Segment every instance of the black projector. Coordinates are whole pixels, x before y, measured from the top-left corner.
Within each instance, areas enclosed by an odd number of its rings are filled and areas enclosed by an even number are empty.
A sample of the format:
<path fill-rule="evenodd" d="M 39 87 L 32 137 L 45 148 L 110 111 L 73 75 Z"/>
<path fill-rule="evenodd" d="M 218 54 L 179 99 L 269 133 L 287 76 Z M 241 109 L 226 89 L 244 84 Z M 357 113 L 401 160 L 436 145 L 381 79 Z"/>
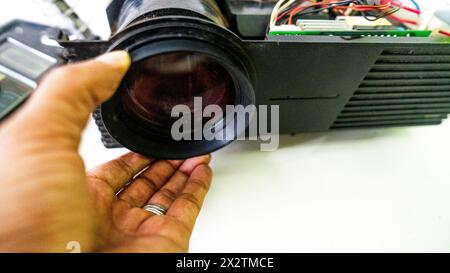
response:
<path fill-rule="evenodd" d="M 395 12 L 395 7 L 389 9 L 381 4 L 391 2 L 381 0 L 379 8 L 356 10 L 352 16 L 341 16 L 340 6 L 321 3 L 311 6 L 282 6 L 288 1 L 282 1 L 258 0 L 117 0 L 112 2 L 107 11 L 112 32 L 109 41 L 68 41 L 62 43 L 66 49 L 66 57 L 73 61 L 84 60 L 109 51 L 127 50 L 132 57 L 132 67 L 114 97 L 98 109 L 94 116 L 101 131 L 104 144 L 110 148 L 123 146 L 141 154 L 163 158 L 184 158 L 216 151 L 232 141 L 173 141 L 169 135 L 171 123 L 169 108 L 177 103 L 190 101 L 194 95 L 203 97 L 206 104 L 280 105 L 280 133 L 285 134 L 325 131 L 339 129 L 440 124 L 450 112 L 450 46 L 448 38 L 431 36 L 429 32 L 408 29 L 398 22 L 387 23 L 385 17 Z M 168 71 L 188 57 L 196 63 L 196 68 L 181 75 L 175 71 Z M 281 7 L 282 11 L 273 16 L 275 9 Z M 361 18 L 366 18 L 368 22 L 361 22 Z M 188 78 L 191 85 L 185 86 Z"/>

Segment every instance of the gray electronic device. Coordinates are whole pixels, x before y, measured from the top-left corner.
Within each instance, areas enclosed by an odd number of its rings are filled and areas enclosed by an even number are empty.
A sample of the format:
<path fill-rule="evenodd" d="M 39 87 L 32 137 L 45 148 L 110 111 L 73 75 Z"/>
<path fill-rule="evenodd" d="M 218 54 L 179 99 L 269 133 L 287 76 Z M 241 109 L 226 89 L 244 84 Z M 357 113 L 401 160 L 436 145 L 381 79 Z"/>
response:
<path fill-rule="evenodd" d="M 52 45 L 52 38 L 59 38 L 63 31 L 43 25 L 21 21 L 13 21 L 0 28 L 0 122 L 8 116 L 24 102 L 31 94 L 44 74 L 49 70 L 66 62 L 61 56 L 61 49 L 56 43 Z"/>

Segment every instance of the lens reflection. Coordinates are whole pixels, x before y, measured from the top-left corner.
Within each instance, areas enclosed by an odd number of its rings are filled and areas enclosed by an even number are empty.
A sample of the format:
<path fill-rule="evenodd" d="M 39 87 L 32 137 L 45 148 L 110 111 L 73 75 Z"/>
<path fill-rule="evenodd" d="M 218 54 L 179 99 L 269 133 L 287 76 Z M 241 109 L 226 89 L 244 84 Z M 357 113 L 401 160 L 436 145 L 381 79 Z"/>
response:
<path fill-rule="evenodd" d="M 203 101 L 203 107 L 214 104 L 222 107 L 224 114 L 226 105 L 234 105 L 235 99 L 235 87 L 232 78 L 223 66 L 212 58 L 206 55 L 190 52 L 176 52 L 174 53 L 158 55 L 142 61 L 132 66 L 125 80 L 126 90 L 123 94 L 122 99 L 125 110 L 131 115 L 149 126 L 154 127 L 167 133 L 176 119 L 170 117 L 173 107 L 180 104 L 189 106 L 194 116 L 194 97 L 201 97 Z M 224 117 L 213 117 L 220 120 Z"/>

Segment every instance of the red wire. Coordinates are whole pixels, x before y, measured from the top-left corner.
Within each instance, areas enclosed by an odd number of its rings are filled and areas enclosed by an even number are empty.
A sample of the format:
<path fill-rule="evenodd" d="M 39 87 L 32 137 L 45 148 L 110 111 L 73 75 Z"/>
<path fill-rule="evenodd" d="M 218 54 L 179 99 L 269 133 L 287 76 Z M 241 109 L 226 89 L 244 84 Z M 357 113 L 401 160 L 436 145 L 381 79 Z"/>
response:
<path fill-rule="evenodd" d="M 450 37 L 450 32 L 444 31 L 445 30 L 440 30 L 439 33 Z"/>
<path fill-rule="evenodd" d="M 389 15 L 390 18 L 394 20 L 398 21 L 402 23 L 409 24 L 417 25 L 418 23 L 415 21 L 404 19 L 398 17 L 394 15 Z"/>
<path fill-rule="evenodd" d="M 421 11 L 405 6 L 402 4 L 398 3 L 394 1 L 393 1 L 390 3 L 394 6 L 400 7 L 405 10 L 416 14 L 419 15 L 421 14 Z"/>
<path fill-rule="evenodd" d="M 351 8 L 353 9 L 351 10 L 358 11 L 370 11 L 375 10 L 375 8 L 365 7 L 359 7 L 355 6 Z M 339 7 L 335 7 L 335 9 L 342 9 L 346 10 L 350 7 L 346 6 L 337 6 Z"/>
<path fill-rule="evenodd" d="M 326 3 L 321 2 L 319 3 L 311 4 L 309 5 L 299 6 L 293 9 L 290 13 L 288 24 L 291 25 L 292 25 L 292 20 L 295 15 L 296 14 L 300 12 L 301 10 L 310 8 L 312 7 L 321 6 L 325 4 L 330 4 L 334 2 L 330 2 Z M 336 2 L 340 2 L 338 1 L 333 1 Z"/>
<path fill-rule="evenodd" d="M 288 24 L 292 25 L 293 22 L 292 21 L 293 17 L 301 11 L 312 7 L 320 7 L 327 6 L 332 7 L 334 3 L 335 4 L 343 1 L 341 0 L 336 0 L 338 1 L 333 1 L 316 3 L 308 5 L 300 6 L 297 7 L 293 9 L 290 13 Z M 346 8 L 348 8 L 347 6 Z"/>
<path fill-rule="evenodd" d="M 289 12 L 286 12 L 278 16 L 277 21 L 283 18 L 289 13 L 289 17 L 288 24 L 292 25 L 293 21 L 293 17 L 300 12 L 305 9 L 318 6 L 323 7 L 329 6 L 330 8 L 335 3 L 341 2 L 342 0 L 337 1 L 323 2 L 306 5 L 300 5 Z M 404 5 L 392 0 L 383 0 L 380 5 L 385 5 L 390 4 L 396 6 L 413 13 L 420 15 L 421 11 L 408 7 L 404 6 Z M 352 7 L 353 10 L 362 12 L 367 11 L 371 11 L 376 9 L 375 6 L 360 5 Z M 417 22 L 400 18 L 395 16 L 391 15 L 391 18 L 400 22 L 405 23 L 417 25 Z M 348 9 L 348 6 L 339 6 L 334 9 Z"/>

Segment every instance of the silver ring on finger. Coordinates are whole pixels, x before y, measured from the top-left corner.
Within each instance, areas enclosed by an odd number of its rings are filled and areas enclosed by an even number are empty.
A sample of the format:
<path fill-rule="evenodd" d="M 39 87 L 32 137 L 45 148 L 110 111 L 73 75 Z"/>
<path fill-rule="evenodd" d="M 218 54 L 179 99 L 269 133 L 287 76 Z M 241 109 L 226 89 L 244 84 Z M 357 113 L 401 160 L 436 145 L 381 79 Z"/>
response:
<path fill-rule="evenodd" d="M 144 205 L 143 209 L 156 215 L 163 216 L 161 215 L 166 215 L 167 211 L 168 210 L 164 207 L 158 204 L 149 204 L 145 206 Z"/>

